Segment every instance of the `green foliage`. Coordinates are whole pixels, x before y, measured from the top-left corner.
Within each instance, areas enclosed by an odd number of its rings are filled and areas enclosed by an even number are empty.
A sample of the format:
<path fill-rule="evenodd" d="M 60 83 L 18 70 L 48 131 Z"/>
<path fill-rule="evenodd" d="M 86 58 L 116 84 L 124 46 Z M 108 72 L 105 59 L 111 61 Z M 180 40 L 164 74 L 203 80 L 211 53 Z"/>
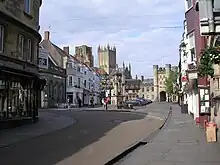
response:
<path fill-rule="evenodd" d="M 169 94 L 174 94 L 175 92 L 174 88 L 174 84 L 177 82 L 178 74 L 177 72 L 171 71 L 168 77 L 168 78 L 165 79 L 166 92 Z"/>
<path fill-rule="evenodd" d="M 208 76 L 209 76 L 213 77 L 214 73 L 213 64 L 220 64 L 220 52 L 218 48 L 212 47 L 210 47 L 206 49 L 205 50 L 201 55 L 201 57 L 198 69 L 199 73 L 199 75 L 203 77 Z"/>

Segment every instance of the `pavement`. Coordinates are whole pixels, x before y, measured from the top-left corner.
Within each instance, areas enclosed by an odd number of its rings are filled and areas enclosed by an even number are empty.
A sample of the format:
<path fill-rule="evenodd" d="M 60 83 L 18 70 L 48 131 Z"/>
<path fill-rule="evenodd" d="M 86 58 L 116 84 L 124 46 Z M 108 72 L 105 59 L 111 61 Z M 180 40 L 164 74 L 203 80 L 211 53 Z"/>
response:
<path fill-rule="evenodd" d="M 102 165 L 115 157 L 129 147 L 135 144 L 142 139 L 149 136 L 151 133 L 156 131 L 164 123 L 164 119 L 167 117 L 169 104 L 152 104 L 141 110 L 145 113 L 98 111 L 55 111 L 51 112 L 55 115 L 59 115 L 63 117 L 74 117 L 76 123 L 69 126 L 68 127 L 39 136 L 20 141 L 6 147 L 0 148 L 0 156 L 1 164 L 8 165 L 16 165 L 20 164 L 27 165 L 55 165 L 53 164 L 62 165 L 74 164 L 81 165 Z M 8 138 L 14 138 L 12 132 Z M 35 132 L 34 128 L 31 132 Z"/>
<path fill-rule="evenodd" d="M 0 148 L 11 145 L 17 142 L 31 138 L 42 135 L 59 130 L 67 127 L 75 123 L 77 121 L 71 116 L 70 111 L 68 116 L 62 115 L 56 113 L 48 112 L 44 111 L 39 113 L 39 121 L 30 125 L 23 125 L 23 126 L 11 129 L 4 130 L 0 130 Z"/>
<path fill-rule="evenodd" d="M 186 114 L 181 114 L 180 109 L 177 105 L 173 105 L 172 115 L 169 121 L 163 129 L 152 139 L 145 145 L 139 148 L 126 157 L 116 165 L 220 165 L 220 158 L 219 154 L 220 148 L 220 142 L 212 143 L 206 143 L 205 131 L 196 126 L 194 121 L 193 121 L 192 117 Z"/>

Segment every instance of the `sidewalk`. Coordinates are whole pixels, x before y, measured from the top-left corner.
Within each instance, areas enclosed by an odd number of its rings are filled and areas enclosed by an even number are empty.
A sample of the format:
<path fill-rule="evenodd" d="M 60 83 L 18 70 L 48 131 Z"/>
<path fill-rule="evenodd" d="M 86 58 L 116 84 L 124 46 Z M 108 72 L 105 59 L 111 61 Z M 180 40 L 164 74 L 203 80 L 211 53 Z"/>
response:
<path fill-rule="evenodd" d="M 25 125 L 13 129 L 3 130 L 0 131 L 0 148 L 6 146 L 13 144 L 17 142 L 31 138 L 55 131 L 69 126 L 75 123 L 75 121 L 71 116 L 69 117 L 60 115 L 56 113 L 48 112 L 39 112 L 39 121 L 30 125 Z"/>
<path fill-rule="evenodd" d="M 185 114 L 181 114 L 178 105 L 173 105 L 173 109 L 172 116 L 170 120 L 167 124 L 156 136 L 156 137 L 147 144 L 141 148 L 140 148 L 135 151 L 124 160 L 120 165 L 219 165 L 220 163 L 220 142 L 214 143 L 207 143 L 205 138 L 205 134 L 204 130 L 197 127 L 191 116 Z"/>

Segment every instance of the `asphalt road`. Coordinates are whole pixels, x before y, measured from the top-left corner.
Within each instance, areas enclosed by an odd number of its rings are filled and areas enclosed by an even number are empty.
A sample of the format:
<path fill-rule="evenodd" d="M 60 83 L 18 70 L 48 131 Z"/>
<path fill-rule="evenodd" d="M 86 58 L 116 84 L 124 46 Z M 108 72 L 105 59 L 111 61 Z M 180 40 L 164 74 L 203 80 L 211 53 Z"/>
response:
<path fill-rule="evenodd" d="M 143 114 L 128 113 L 106 112 L 90 112 L 72 112 L 72 114 L 76 120 L 75 124 L 67 128 L 51 133 L 34 138 L 19 142 L 11 146 L 0 148 L 0 164 L 5 165 L 53 165 L 59 162 L 76 153 L 86 146 L 97 141 L 102 137 L 109 131 L 121 123 L 132 120 L 139 120 L 145 117 Z M 60 113 L 63 115 L 71 115 L 66 112 L 54 112 L 56 113 Z"/>

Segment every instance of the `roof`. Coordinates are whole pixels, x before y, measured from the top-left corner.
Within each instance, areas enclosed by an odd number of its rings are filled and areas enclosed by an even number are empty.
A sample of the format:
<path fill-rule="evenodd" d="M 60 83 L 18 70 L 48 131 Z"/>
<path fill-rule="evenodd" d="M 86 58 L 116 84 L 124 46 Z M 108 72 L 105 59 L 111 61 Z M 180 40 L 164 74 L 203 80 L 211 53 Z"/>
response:
<path fill-rule="evenodd" d="M 154 85 L 154 83 L 153 78 L 148 78 L 150 79 L 144 79 L 144 81 L 142 81 L 142 85 L 146 86 L 150 86 Z"/>

